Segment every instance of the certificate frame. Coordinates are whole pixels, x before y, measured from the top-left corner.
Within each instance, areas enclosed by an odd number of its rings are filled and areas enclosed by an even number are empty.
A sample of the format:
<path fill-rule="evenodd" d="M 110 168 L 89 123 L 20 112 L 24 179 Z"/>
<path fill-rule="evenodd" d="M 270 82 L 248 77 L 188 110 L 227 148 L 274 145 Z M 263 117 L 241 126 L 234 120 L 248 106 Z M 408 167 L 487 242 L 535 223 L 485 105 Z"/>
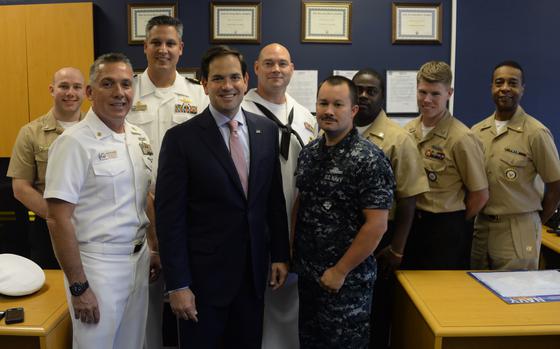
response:
<path fill-rule="evenodd" d="M 200 77 L 201 73 L 199 68 L 193 67 L 178 67 L 177 70 L 180 75 L 186 78 L 190 78 L 198 80 L 200 80 Z"/>
<path fill-rule="evenodd" d="M 260 44 L 261 40 L 261 2 L 210 2 L 210 42 L 215 44 L 218 43 L 235 43 Z"/>
<path fill-rule="evenodd" d="M 438 44 L 442 44 L 443 16 L 442 3 L 392 3 L 392 44 L 426 44 L 431 45 Z"/>
<path fill-rule="evenodd" d="M 127 5 L 128 21 L 128 45 L 136 45 L 143 44 L 146 36 L 145 27 L 147 22 L 153 17 L 161 15 L 167 15 L 175 18 L 177 11 L 177 7 L 175 3 L 148 4 L 146 3 L 131 3 Z"/>
<path fill-rule="evenodd" d="M 301 11 L 301 41 L 315 43 L 336 43 L 349 44 L 353 41 L 351 39 L 352 17 L 352 2 L 348 1 L 308 1 L 302 0 Z"/>

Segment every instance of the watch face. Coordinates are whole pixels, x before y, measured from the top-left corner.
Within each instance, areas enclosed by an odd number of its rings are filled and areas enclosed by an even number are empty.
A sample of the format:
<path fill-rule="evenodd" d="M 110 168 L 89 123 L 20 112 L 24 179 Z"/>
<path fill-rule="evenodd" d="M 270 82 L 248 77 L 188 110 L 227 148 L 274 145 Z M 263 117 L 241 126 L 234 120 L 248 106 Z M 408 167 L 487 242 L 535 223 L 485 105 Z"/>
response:
<path fill-rule="evenodd" d="M 83 294 L 87 289 L 89 286 L 88 282 L 86 281 L 83 283 L 76 282 L 69 286 L 70 292 L 73 296 L 79 296 Z"/>

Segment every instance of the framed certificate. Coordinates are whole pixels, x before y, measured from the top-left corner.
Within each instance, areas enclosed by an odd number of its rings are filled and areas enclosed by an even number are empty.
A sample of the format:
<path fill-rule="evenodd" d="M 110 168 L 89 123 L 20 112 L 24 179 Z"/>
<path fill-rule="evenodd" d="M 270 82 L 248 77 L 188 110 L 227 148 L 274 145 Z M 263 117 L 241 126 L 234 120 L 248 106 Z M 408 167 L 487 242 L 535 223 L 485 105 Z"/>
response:
<path fill-rule="evenodd" d="M 128 4 L 128 43 L 132 45 L 137 44 L 143 44 L 146 34 L 145 30 L 147 22 L 153 17 L 161 15 L 167 15 L 175 18 L 176 10 L 176 4 Z"/>
<path fill-rule="evenodd" d="M 392 44 L 442 44 L 442 7 L 441 3 L 428 4 L 426 3 L 392 3 Z"/>
<path fill-rule="evenodd" d="M 261 39 L 261 3 L 227 2 L 212 2 L 210 5 L 210 41 L 213 43 L 252 43 L 259 44 Z"/>
<path fill-rule="evenodd" d="M 302 5 L 301 42 L 331 43 L 351 43 L 351 18 L 352 2 L 310 2 L 302 1 Z"/>
<path fill-rule="evenodd" d="M 189 67 L 186 67 L 182 68 L 177 68 L 177 70 L 181 76 L 185 77 L 186 78 L 190 78 L 200 80 L 200 73 L 201 73 L 199 68 Z"/>

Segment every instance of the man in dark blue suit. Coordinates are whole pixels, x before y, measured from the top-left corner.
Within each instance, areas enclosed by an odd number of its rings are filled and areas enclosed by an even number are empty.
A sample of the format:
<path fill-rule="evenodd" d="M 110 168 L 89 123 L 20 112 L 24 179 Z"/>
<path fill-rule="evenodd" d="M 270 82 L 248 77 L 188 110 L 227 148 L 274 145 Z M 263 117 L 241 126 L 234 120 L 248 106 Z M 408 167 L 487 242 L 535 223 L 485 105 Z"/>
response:
<path fill-rule="evenodd" d="M 167 131 L 162 143 L 156 192 L 156 218 L 161 257 L 172 310 L 180 320 L 181 347 L 197 348 L 216 348 L 220 341 L 225 347 L 248 348 L 260 348 L 262 335 L 263 297 L 270 265 L 270 287 L 277 288 L 282 286 L 286 278 L 289 255 L 288 230 L 278 154 L 278 131 L 276 125 L 269 120 L 244 111 L 240 107 L 248 82 L 246 65 L 240 53 L 225 46 L 209 48 L 202 60 L 202 82 L 211 104 L 204 112 L 190 120 Z"/>

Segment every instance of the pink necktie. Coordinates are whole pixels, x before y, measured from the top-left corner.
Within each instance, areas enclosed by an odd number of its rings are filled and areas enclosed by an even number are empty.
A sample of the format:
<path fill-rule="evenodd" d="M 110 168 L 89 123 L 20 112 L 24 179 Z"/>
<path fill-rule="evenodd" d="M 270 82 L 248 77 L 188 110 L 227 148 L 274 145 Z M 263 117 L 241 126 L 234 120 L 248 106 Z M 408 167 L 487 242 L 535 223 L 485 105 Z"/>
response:
<path fill-rule="evenodd" d="M 236 168 L 244 191 L 246 196 L 248 192 L 248 179 L 247 166 L 243 149 L 239 136 L 238 131 L 238 122 L 232 119 L 228 123 L 230 130 L 230 152 L 231 156 Z"/>

